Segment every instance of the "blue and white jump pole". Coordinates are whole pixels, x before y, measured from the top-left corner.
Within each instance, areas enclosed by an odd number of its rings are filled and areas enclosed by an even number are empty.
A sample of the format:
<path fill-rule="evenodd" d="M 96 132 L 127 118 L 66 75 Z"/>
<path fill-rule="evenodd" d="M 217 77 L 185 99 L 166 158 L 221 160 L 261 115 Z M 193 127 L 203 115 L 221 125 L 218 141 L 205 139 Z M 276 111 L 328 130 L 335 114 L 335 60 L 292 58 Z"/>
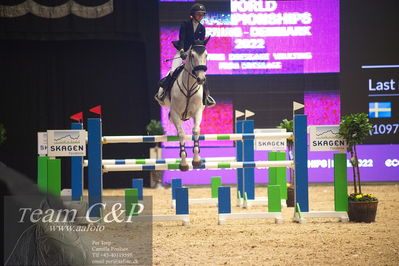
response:
<path fill-rule="evenodd" d="M 246 195 L 247 200 L 255 200 L 255 172 L 254 168 L 245 168 L 243 169 L 237 169 L 237 185 L 239 194 L 243 197 Z M 237 157 L 237 161 L 242 162 L 250 162 L 254 161 L 254 140 L 244 140 L 241 142 L 236 142 L 237 148 L 236 147 Z M 254 133 L 254 120 L 237 120 L 236 123 L 236 133 Z"/>
<path fill-rule="evenodd" d="M 102 203 L 103 178 L 102 163 L 102 130 L 101 119 L 95 118 L 88 118 L 88 159 L 90 163 L 88 169 L 88 187 L 89 207 L 95 205 L 90 213 L 92 217 L 101 217 L 101 207 L 100 203 Z"/>
<path fill-rule="evenodd" d="M 75 156 L 71 157 L 71 180 L 72 196 L 72 200 L 75 201 L 80 201 L 83 195 L 83 157 L 79 156 Z M 82 130 L 83 128 L 83 124 L 81 123 L 72 123 L 71 125 L 71 129 L 76 130 Z"/>
<path fill-rule="evenodd" d="M 308 189 L 308 169 L 307 165 L 308 157 L 307 148 L 308 150 L 307 135 L 307 115 L 294 115 L 294 145 L 295 179 L 295 207 L 298 203 L 302 212 L 309 212 Z"/>

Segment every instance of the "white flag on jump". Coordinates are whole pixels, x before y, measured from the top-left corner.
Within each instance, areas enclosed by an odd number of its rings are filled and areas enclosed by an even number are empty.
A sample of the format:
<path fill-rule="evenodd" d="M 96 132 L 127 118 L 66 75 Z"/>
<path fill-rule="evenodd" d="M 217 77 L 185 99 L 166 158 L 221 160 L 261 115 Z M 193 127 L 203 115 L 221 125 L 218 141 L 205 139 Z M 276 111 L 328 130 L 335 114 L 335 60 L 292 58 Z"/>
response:
<path fill-rule="evenodd" d="M 244 115 L 244 113 L 240 111 L 236 110 L 235 111 L 235 118 L 238 118 Z"/>
<path fill-rule="evenodd" d="M 254 115 L 255 115 L 255 113 L 251 111 L 247 110 L 245 110 L 245 119 Z"/>
<path fill-rule="evenodd" d="M 294 101 L 293 104 L 293 110 L 295 111 L 300 109 L 304 107 L 304 105 L 300 103 Z"/>

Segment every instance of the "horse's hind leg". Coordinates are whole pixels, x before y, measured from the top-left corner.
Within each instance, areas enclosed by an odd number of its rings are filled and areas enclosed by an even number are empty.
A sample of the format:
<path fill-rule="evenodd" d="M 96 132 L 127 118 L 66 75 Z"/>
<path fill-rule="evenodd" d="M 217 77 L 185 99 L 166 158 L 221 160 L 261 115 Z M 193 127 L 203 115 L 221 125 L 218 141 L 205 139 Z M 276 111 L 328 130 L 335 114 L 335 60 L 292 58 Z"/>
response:
<path fill-rule="evenodd" d="M 187 171 L 189 168 L 186 158 L 187 158 L 187 154 L 185 150 L 185 134 L 183 129 L 181 125 L 182 122 L 176 113 L 172 112 L 170 112 L 170 119 L 175 126 L 178 133 L 180 145 L 180 153 L 181 161 L 179 167 L 181 171 Z"/>
<path fill-rule="evenodd" d="M 197 111 L 193 118 L 194 122 L 194 126 L 192 132 L 194 136 L 194 141 L 193 154 L 194 154 L 192 162 L 193 168 L 199 168 L 203 165 L 202 164 L 201 158 L 199 154 L 200 153 L 199 140 L 200 130 L 200 126 L 202 119 L 202 107 L 201 109 Z"/>

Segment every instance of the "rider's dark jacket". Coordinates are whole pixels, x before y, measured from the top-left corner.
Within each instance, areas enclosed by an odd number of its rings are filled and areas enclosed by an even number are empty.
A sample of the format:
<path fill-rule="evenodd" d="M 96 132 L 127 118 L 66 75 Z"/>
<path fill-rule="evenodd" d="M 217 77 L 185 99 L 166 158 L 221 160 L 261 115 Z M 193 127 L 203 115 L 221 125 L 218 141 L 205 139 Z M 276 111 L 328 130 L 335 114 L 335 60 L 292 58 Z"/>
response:
<path fill-rule="evenodd" d="M 181 23 L 180 28 L 179 35 L 179 39 L 178 41 L 174 41 L 172 42 L 176 49 L 179 50 L 184 49 L 184 51 L 187 51 L 194 42 L 196 40 L 204 40 L 205 38 L 205 28 L 200 22 L 198 25 L 195 32 L 194 31 L 192 18 Z"/>

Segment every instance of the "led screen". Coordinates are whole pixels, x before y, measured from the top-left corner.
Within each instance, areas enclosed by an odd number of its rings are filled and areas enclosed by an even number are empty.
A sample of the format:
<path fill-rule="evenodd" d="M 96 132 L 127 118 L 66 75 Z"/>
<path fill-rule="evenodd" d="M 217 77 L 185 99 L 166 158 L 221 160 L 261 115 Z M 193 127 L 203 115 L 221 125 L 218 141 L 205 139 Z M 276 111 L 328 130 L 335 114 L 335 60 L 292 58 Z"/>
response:
<path fill-rule="evenodd" d="M 340 122 L 340 97 L 339 92 L 305 92 L 304 97 L 305 113 L 307 116 L 308 125 L 338 125 Z"/>
<path fill-rule="evenodd" d="M 281 1 L 231 0 L 229 10 L 223 12 L 217 11 L 214 4 L 207 9 L 208 13 L 202 22 L 206 28 L 206 35 L 212 37 L 207 47 L 208 53 L 208 69 L 207 74 L 219 75 L 240 74 L 279 74 L 302 73 L 318 73 L 339 72 L 339 0 L 325 0 Z M 167 1 L 159 12 L 164 13 L 160 22 L 161 76 L 165 76 L 171 68 L 171 61 L 165 63 L 165 59 L 173 58 L 176 51 L 171 42 L 178 39 L 179 23 L 188 17 L 173 17 L 176 13 L 171 10 L 176 8 L 176 1 Z"/>

